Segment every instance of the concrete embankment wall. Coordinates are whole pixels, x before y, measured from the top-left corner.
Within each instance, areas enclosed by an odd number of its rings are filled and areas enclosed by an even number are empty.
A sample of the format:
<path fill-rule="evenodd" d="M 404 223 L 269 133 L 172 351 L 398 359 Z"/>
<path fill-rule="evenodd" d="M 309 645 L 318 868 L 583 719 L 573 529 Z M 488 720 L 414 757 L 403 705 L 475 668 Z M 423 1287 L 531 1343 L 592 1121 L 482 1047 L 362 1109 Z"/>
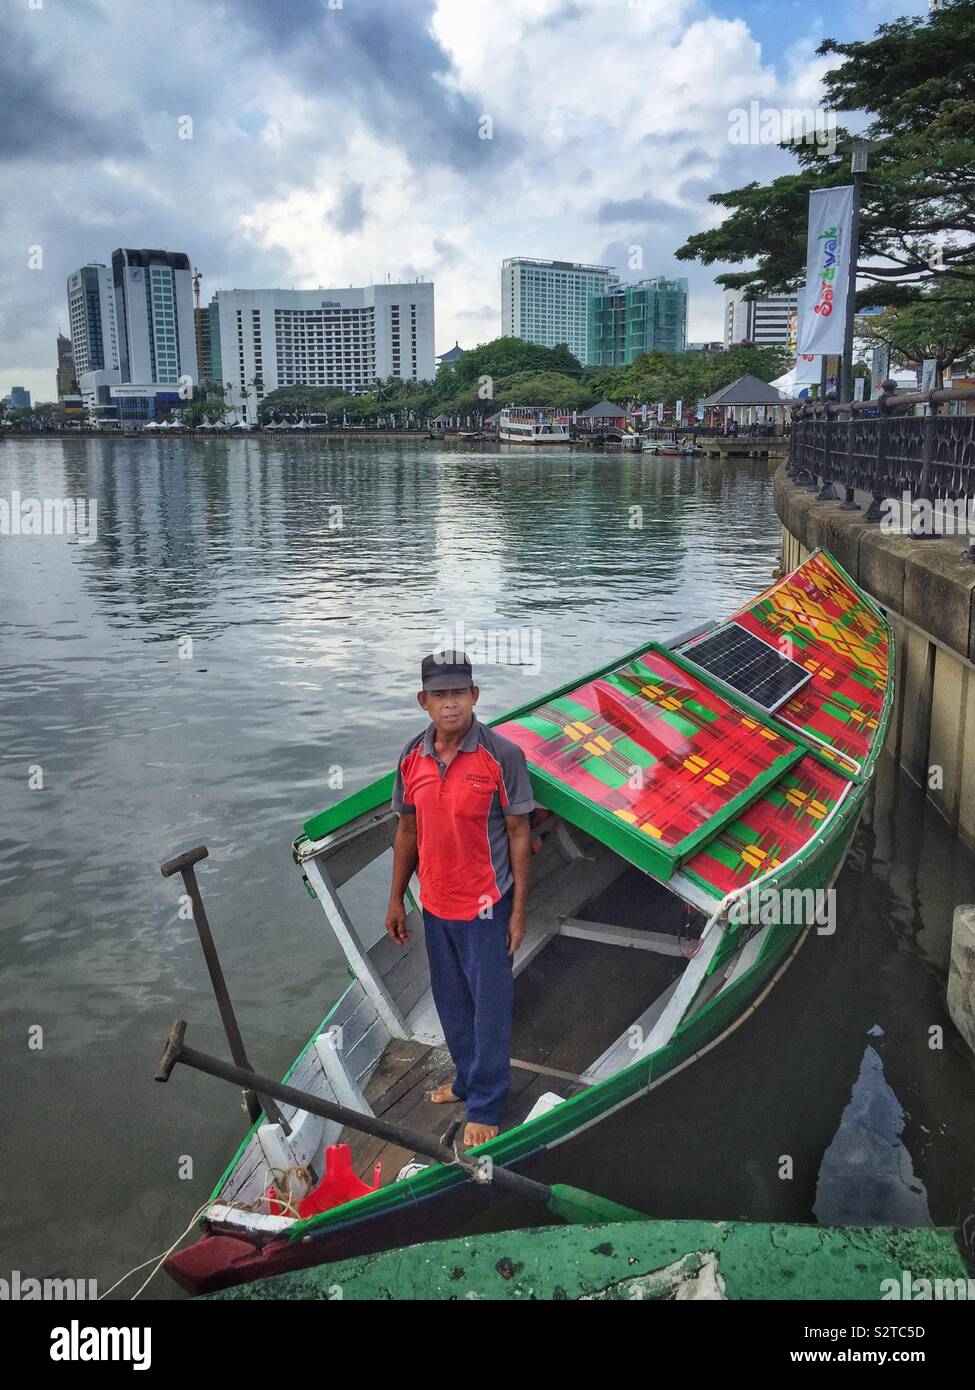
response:
<path fill-rule="evenodd" d="M 796 485 L 781 467 L 775 475 L 775 507 L 783 526 L 783 570 L 792 570 L 817 547 L 827 548 L 851 575 L 888 613 L 895 633 L 897 650 L 896 705 L 887 744 L 911 779 L 919 785 L 968 846 L 975 849 L 975 565 L 962 558 L 968 538 L 958 536 L 934 540 L 915 541 L 863 520 L 864 512 L 843 512 L 838 502 L 818 502 L 806 487 Z"/>

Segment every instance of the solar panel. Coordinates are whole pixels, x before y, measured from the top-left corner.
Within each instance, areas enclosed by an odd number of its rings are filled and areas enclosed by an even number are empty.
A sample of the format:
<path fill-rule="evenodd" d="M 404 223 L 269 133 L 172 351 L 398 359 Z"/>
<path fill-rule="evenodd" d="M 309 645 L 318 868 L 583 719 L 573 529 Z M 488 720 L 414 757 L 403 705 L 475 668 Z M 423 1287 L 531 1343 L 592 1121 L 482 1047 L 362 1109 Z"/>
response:
<path fill-rule="evenodd" d="M 782 655 L 776 648 L 734 623 L 729 623 L 700 639 L 677 649 L 683 658 L 721 680 L 767 710 L 774 711 L 810 679 L 810 672 L 796 662 Z"/>

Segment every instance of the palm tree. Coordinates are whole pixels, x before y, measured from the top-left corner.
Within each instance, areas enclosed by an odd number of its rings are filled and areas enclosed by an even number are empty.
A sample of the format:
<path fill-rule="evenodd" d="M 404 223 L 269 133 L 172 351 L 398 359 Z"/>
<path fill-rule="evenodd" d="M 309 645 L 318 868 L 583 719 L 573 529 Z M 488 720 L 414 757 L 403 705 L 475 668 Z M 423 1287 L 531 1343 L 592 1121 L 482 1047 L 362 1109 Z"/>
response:
<path fill-rule="evenodd" d="M 258 424 L 260 424 L 260 414 L 261 402 L 264 392 L 263 378 L 260 373 L 256 373 L 248 384 L 252 387 L 255 395 L 258 418 Z"/>

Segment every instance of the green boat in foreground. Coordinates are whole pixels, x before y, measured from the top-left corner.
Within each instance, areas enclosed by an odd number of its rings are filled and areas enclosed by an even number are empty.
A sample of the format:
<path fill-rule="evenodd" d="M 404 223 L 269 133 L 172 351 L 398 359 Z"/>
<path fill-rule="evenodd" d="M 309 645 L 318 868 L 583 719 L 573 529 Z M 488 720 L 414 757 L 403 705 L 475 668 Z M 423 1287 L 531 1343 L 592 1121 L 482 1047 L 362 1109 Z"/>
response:
<path fill-rule="evenodd" d="M 535 855 L 526 938 L 517 953 L 511 1094 L 500 1134 L 472 1154 L 508 1166 L 565 1142 L 699 1058 L 749 1015 L 786 968 L 808 931 L 835 927 L 835 906 L 829 896 L 857 825 L 890 718 L 893 688 L 892 631 L 883 613 L 823 550 L 728 619 L 693 630 L 666 646 L 653 642 L 491 723 L 525 750 L 536 800 Z M 300 1267 L 450 1233 L 484 1195 L 458 1164 L 416 1164 L 414 1153 L 285 1105 L 286 1128 L 263 1117 L 247 1135 L 213 1193 L 199 1241 L 168 1259 L 167 1270 L 196 1294 Z M 390 807 L 392 773 L 307 822 L 293 855 L 347 958 L 353 978 L 285 1078 L 304 1091 L 437 1140 L 451 1115 L 428 1100 L 429 1089 L 452 1075 L 430 990 L 416 884 L 409 913 L 410 943 L 397 946 L 362 909 L 367 875 L 386 876 L 396 818 Z M 347 1144 L 355 1177 L 338 1204 L 303 1219 L 299 1202 L 322 1178 L 326 1147 Z M 266 1195 L 275 1181 L 290 1191 L 291 1212 Z"/>
<path fill-rule="evenodd" d="M 647 1300 L 969 1300 L 975 1298 L 975 1280 L 970 1280 L 950 1229 L 834 1228 L 789 1224 L 650 1220 L 633 1222 L 529 1228 L 418 1245 L 262 1279 L 210 1296 L 219 1299 L 363 1301 L 368 1300 L 543 1300 L 624 1301 Z"/>

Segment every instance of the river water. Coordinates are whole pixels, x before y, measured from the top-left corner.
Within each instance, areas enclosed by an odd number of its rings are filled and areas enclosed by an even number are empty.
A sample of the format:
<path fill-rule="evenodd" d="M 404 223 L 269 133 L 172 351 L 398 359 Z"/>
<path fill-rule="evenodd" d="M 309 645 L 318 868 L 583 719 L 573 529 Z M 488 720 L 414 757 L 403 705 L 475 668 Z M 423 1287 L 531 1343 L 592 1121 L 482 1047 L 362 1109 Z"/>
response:
<path fill-rule="evenodd" d="M 294 440 L 7 440 L 0 447 L 0 497 L 98 499 L 96 543 L 60 536 L 0 536 L 0 703 L 4 1170 L 7 1182 L 0 1274 L 96 1278 L 101 1288 L 179 1237 L 234 1150 L 245 1125 L 232 1088 L 181 1068 L 164 1089 L 152 1077 L 173 1018 L 187 1017 L 192 1045 L 227 1054 L 193 925 L 178 915 L 176 886 L 159 875 L 159 862 L 193 844 L 210 846 L 199 881 L 254 1065 L 280 1075 L 345 982 L 345 966 L 289 855 L 305 818 L 381 775 L 423 720 L 414 702 L 419 657 L 447 639 L 483 642 L 481 714 L 490 718 L 652 637 L 663 638 L 727 611 L 767 585 L 779 552 L 768 465 L 633 458 L 604 452 L 494 453 L 428 442 Z M 537 1175 L 583 1185 L 659 1216 L 812 1221 L 819 1172 L 859 1079 L 881 1075 L 904 1125 L 877 1141 L 904 1147 L 934 1223 L 962 1225 L 975 1244 L 975 1066 L 946 1019 L 944 992 L 953 905 L 975 899 L 975 862 L 906 779 L 887 762 L 839 885 L 839 931 L 811 939 L 760 1011 L 703 1062 L 534 1166 Z M 538 1221 L 501 1203 L 481 1224 Z M 161 1275 L 145 1296 L 170 1297 L 174 1290 Z"/>

